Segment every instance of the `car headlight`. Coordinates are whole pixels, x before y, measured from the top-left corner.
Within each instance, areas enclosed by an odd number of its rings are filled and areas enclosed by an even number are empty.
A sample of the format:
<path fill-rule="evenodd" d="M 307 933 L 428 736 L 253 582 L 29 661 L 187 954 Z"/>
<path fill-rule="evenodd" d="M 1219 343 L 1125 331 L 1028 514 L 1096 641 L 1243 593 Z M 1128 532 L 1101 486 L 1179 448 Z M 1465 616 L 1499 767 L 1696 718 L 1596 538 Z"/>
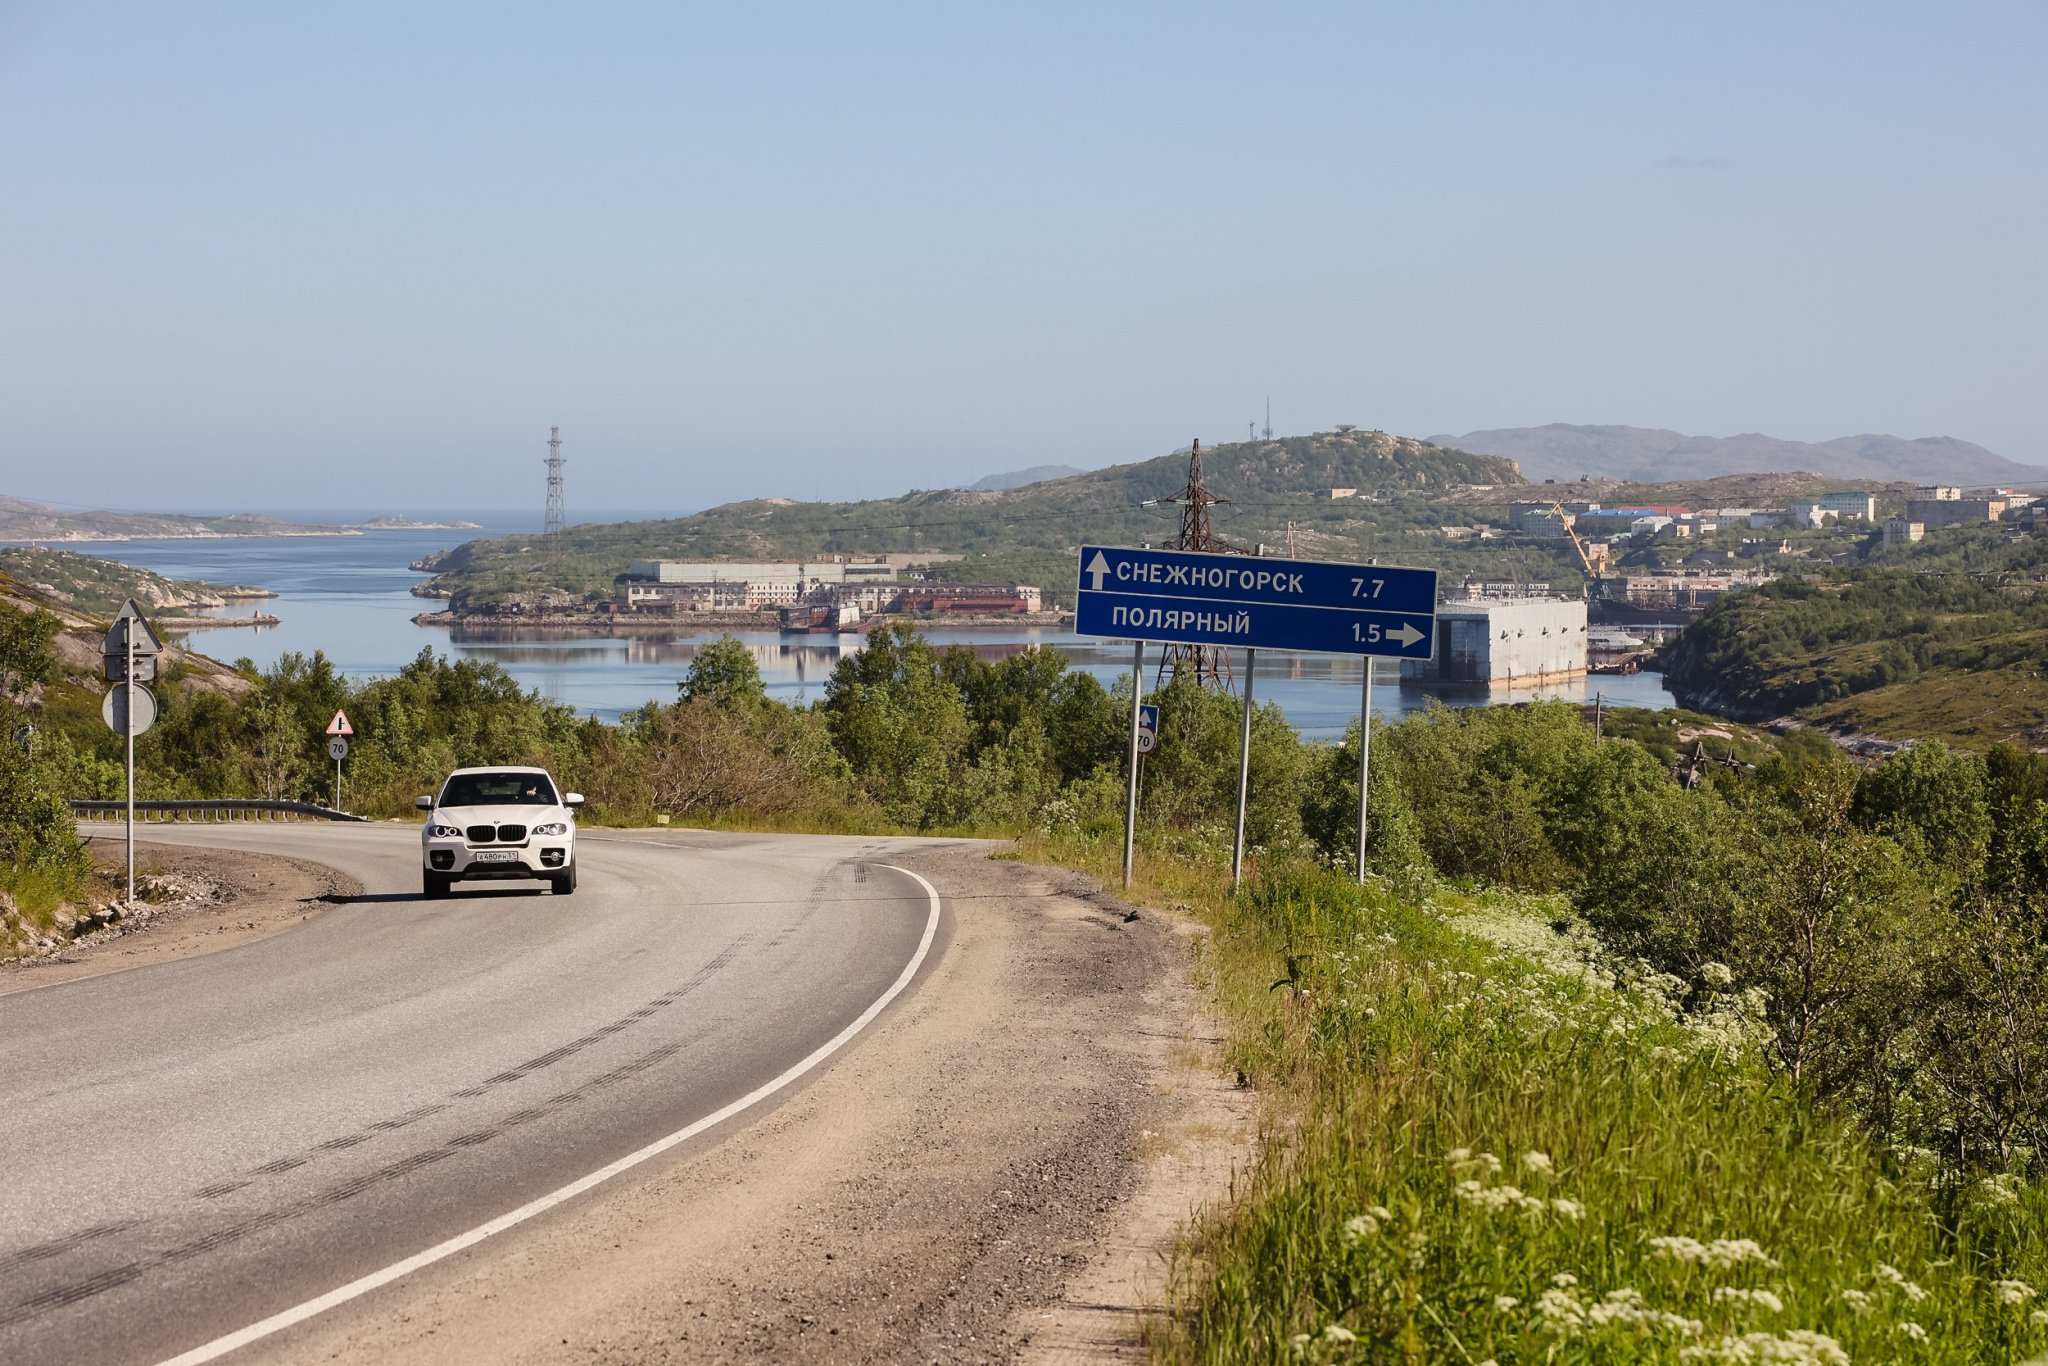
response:
<path fill-rule="evenodd" d="M 431 823 L 427 826 L 426 833 L 429 838 L 450 838 L 462 836 L 462 828 L 436 823 Z"/>
<path fill-rule="evenodd" d="M 531 833 L 536 836 L 547 837 L 561 836 L 567 834 L 570 828 L 569 824 L 565 822 L 552 822 L 533 827 Z"/>

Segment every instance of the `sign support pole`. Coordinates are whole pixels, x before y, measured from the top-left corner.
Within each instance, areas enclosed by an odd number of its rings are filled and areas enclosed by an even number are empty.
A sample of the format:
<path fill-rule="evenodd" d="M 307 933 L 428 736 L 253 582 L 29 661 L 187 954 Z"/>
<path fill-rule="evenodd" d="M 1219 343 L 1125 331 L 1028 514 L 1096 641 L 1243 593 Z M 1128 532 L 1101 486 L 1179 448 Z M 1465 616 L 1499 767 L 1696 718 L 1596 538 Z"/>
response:
<path fill-rule="evenodd" d="M 1241 727 L 1240 777 L 1238 789 L 1235 835 L 1232 870 L 1234 892 L 1241 887 L 1245 845 L 1250 748 L 1254 701 L 1253 696 L 1256 650 L 1247 648 L 1245 686 Z"/>
<path fill-rule="evenodd" d="M 335 761 L 334 809 L 338 811 L 342 809 L 341 802 L 342 760 L 338 757 Z"/>
<path fill-rule="evenodd" d="M 123 726 L 125 734 L 126 799 L 125 861 L 126 865 L 126 902 L 131 908 L 135 899 L 134 857 L 135 771 L 135 626 L 131 621 L 124 630 L 126 668 L 123 686 L 125 690 L 126 714 Z"/>
<path fill-rule="evenodd" d="M 1134 644 L 1134 660 L 1132 676 L 1133 690 L 1130 715 L 1128 784 L 1122 867 L 1122 884 L 1125 891 L 1130 888 L 1133 872 L 1135 823 L 1137 814 L 1140 716 L 1144 643 L 1139 641 Z"/>
<path fill-rule="evenodd" d="M 1362 886 L 1366 879 L 1366 853 L 1369 823 L 1369 752 L 1371 733 L 1374 659 L 1366 656 L 1362 696 L 1360 750 L 1360 795 L 1356 867 L 1357 879 Z"/>

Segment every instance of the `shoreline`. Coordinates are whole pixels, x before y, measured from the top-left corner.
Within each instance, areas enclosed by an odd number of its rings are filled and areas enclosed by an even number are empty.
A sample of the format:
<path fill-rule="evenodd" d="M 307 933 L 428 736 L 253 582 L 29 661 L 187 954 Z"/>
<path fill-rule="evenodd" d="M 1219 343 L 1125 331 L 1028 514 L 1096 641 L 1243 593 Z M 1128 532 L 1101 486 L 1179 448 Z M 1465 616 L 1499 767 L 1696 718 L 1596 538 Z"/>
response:
<path fill-rule="evenodd" d="M 285 532 L 187 532 L 88 534 L 71 533 L 18 537 L 0 537 L 0 548 L 17 547 L 37 548 L 81 544 L 124 544 L 139 541 L 252 540 L 360 537 L 370 533 L 354 528 L 308 529 Z"/>
<path fill-rule="evenodd" d="M 731 630 L 770 631 L 793 637 L 863 637 L 876 626 L 902 622 L 920 626 L 960 629 L 1062 628 L 1072 625 L 1070 612 L 925 618 L 894 614 L 863 618 L 858 629 L 845 632 L 782 630 L 776 613 L 700 613 L 671 617 L 559 613 L 512 616 L 462 615 L 444 611 L 416 613 L 410 620 L 417 626 L 447 628 L 453 639 L 494 639 L 511 635 L 528 636 L 538 632 L 606 636 L 677 635 L 691 636 Z"/>

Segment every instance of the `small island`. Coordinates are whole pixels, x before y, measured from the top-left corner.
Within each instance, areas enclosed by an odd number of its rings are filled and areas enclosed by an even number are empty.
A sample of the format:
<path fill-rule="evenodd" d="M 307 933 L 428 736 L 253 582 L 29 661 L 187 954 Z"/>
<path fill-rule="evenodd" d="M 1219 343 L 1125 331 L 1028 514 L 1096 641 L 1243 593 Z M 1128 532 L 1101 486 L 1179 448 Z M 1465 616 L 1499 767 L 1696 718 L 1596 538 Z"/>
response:
<path fill-rule="evenodd" d="M 355 536 L 364 534 L 356 528 L 293 523 L 263 514 L 241 513 L 213 516 L 166 513 L 134 513 L 105 510 L 74 511 L 0 494 L 0 542 L 34 543 L 155 539 L 217 539 L 250 537 Z"/>
<path fill-rule="evenodd" d="M 444 521 L 422 521 L 399 515 L 385 515 L 358 524 L 360 529 L 369 531 L 388 530 L 420 531 L 429 530 L 464 530 L 481 529 L 481 524 L 467 520 Z"/>

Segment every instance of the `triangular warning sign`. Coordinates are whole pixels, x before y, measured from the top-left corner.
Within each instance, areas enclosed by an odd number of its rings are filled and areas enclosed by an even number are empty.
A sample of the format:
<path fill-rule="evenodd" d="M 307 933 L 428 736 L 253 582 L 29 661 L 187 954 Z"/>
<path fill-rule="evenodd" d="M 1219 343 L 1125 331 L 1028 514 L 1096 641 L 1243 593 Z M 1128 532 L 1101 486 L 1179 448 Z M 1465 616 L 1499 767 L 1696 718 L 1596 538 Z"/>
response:
<path fill-rule="evenodd" d="M 161 653 L 163 646 L 133 597 L 126 599 L 105 637 L 103 651 L 109 655 L 126 653 L 132 632 L 134 653 L 139 657 L 152 657 Z"/>
<path fill-rule="evenodd" d="M 351 723 L 342 710 L 337 711 L 327 727 L 325 733 L 330 736 L 350 737 L 354 736 L 355 732 Z"/>

